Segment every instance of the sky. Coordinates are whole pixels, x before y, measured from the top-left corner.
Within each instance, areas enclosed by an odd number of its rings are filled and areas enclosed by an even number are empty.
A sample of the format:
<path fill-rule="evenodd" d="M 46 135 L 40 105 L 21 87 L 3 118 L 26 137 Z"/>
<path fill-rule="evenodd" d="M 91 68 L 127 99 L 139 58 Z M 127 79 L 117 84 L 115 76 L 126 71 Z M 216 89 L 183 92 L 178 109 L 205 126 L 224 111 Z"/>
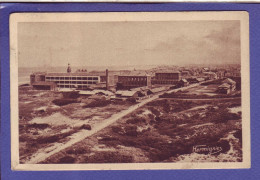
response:
<path fill-rule="evenodd" d="M 174 65 L 197 64 L 240 64 L 240 21 L 217 21 L 171 21 L 165 22 L 161 21 L 155 22 L 48 22 L 44 23 L 30 22 L 18 23 L 18 61 L 19 67 L 47 67 L 66 66 L 68 62 L 73 66 L 127 66 L 150 65 Z"/>

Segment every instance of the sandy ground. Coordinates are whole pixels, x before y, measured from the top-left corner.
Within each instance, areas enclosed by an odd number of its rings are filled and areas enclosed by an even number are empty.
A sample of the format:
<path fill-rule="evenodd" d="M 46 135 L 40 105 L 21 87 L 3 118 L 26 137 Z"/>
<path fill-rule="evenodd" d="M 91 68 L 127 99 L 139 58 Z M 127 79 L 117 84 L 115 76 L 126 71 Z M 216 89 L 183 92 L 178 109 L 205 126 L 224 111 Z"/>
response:
<path fill-rule="evenodd" d="M 140 107 L 160 97 L 158 96 L 163 93 L 163 92 L 159 94 L 152 97 L 148 99 L 143 100 L 142 102 L 137 104 L 130 107 L 126 110 L 124 110 L 99 123 L 95 124 L 95 125 L 90 131 L 88 130 L 83 130 L 70 136 L 70 140 L 63 144 L 57 143 L 52 144 L 47 150 L 46 148 L 40 149 L 34 154 L 29 158 L 27 159 L 30 159 L 24 163 L 29 164 L 35 164 L 45 160 L 45 159 L 58 152 L 59 152 L 64 149 L 71 146 L 76 143 L 94 134 L 108 126 L 112 124 L 121 118 L 131 113 Z M 72 123 L 71 119 L 63 116 L 59 113 L 57 113 L 50 117 L 44 118 L 46 119 L 41 118 L 37 118 L 33 120 L 32 119 L 32 123 L 42 123 L 42 122 L 54 124 L 59 123 L 63 124 Z M 57 118 L 60 119 L 63 119 L 56 122 Z M 73 122 L 74 125 L 76 123 L 74 122 Z"/>

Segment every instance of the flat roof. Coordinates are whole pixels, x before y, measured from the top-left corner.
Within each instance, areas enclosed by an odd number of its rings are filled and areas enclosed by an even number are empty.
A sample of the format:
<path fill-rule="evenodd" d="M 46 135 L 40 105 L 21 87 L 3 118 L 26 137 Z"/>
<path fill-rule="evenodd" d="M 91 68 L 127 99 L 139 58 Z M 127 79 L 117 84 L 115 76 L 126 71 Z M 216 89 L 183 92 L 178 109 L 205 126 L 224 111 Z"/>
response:
<path fill-rule="evenodd" d="M 47 73 L 46 76 L 99 76 L 101 75 L 96 75 L 89 73 L 83 72 L 80 72 L 76 73 Z"/>
<path fill-rule="evenodd" d="M 173 71 L 168 70 L 164 71 L 159 71 L 155 72 L 156 74 L 159 73 L 163 74 L 164 72 L 165 74 L 168 73 L 166 74 L 171 73 L 178 73 L 179 74 L 181 72 L 177 71 Z"/>

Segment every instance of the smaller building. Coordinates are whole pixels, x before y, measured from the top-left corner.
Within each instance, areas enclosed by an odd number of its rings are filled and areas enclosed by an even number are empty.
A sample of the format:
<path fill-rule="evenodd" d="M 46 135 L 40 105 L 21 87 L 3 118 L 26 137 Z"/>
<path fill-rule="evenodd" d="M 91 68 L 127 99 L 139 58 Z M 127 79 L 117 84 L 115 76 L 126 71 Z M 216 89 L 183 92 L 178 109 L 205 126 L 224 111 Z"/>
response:
<path fill-rule="evenodd" d="M 39 81 L 37 82 L 32 83 L 32 85 L 33 89 L 40 90 L 57 90 L 57 86 L 56 83 L 53 82 Z"/>
<path fill-rule="evenodd" d="M 217 74 L 214 72 L 203 72 L 204 76 L 208 79 L 212 79 L 210 80 L 214 79 L 217 79 Z"/>
<path fill-rule="evenodd" d="M 188 86 L 189 82 L 188 83 L 187 79 L 183 79 L 179 81 L 179 85 L 182 87 L 184 87 Z"/>
<path fill-rule="evenodd" d="M 181 77 L 184 78 L 190 77 L 188 76 L 190 75 L 189 71 L 182 71 L 181 73 Z"/>
<path fill-rule="evenodd" d="M 225 83 L 226 83 L 230 85 L 231 92 L 232 90 L 233 92 L 236 88 L 236 82 L 229 78 L 226 79 L 222 82 Z"/>
<path fill-rule="evenodd" d="M 137 98 L 139 94 L 139 92 L 137 91 L 117 91 L 116 93 L 116 97 L 124 98 L 128 98 L 132 97 L 133 98 Z"/>
<path fill-rule="evenodd" d="M 218 92 L 222 94 L 229 94 L 231 91 L 231 87 L 228 83 L 224 83 L 219 86 L 218 87 Z"/>
<path fill-rule="evenodd" d="M 36 73 L 32 73 L 30 76 L 30 83 L 31 85 L 36 82 L 40 82 L 45 81 L 45 79 L 46 73 L 42 72 L 34 72 Z"/>

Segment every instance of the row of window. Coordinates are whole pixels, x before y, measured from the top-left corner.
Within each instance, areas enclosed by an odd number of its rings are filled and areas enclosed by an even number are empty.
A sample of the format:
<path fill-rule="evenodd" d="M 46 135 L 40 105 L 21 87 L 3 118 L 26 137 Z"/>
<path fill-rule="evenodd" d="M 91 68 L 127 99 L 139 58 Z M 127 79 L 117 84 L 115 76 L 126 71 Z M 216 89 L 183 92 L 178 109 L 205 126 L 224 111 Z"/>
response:
<path fill-rule="evenodd" d="M 142 77 L 143 78 L 137 77 L 121 77 L 117 80 L 122 81 L 146 81 L 147 79 L 148 78 Z"/>
<path fill-rule="evenodd" d="M 60 84 L 97 84 L 97 81 L 54 81 L 55 83 Z"/>
<path fill-rule="evenodd" d="M 58 85 L 59 88 L 78 88 L 83 89 L 89 87 L 87 86 L 77 86 L 77 87 L 73 85 Z"/>
<path fill-rule="evenodd" d="M 46 80 L 98 80 L 98 77 L 72 77 L 74 76 L 70 77 L 50 77 L 48 76 L 47 75 Z"/>
<path fill-rule="evenodd" d="M 125 86 L 131 85 L 129 86 L 134 85 L 145 85 L 146 87 L 147 83 L 145 82 L 126 82 L 122 84 Z"/>
<path fill-rule="evenodd" d="M 176 81 L 161 81 L 157 80 L 159 81 L 152 81 L 152 84 L 175 84 L 178 82 Z"/>
<path fill-rule="evenodd" d="M 58 83 L 65 84 L 95 84 L 99 82 L 95 80 L 94 82 L 94 80 L 88 81 L 60 81 L 50 80 L 46 80 L 49 81 L 54 82 L 58 84 Z"/>

